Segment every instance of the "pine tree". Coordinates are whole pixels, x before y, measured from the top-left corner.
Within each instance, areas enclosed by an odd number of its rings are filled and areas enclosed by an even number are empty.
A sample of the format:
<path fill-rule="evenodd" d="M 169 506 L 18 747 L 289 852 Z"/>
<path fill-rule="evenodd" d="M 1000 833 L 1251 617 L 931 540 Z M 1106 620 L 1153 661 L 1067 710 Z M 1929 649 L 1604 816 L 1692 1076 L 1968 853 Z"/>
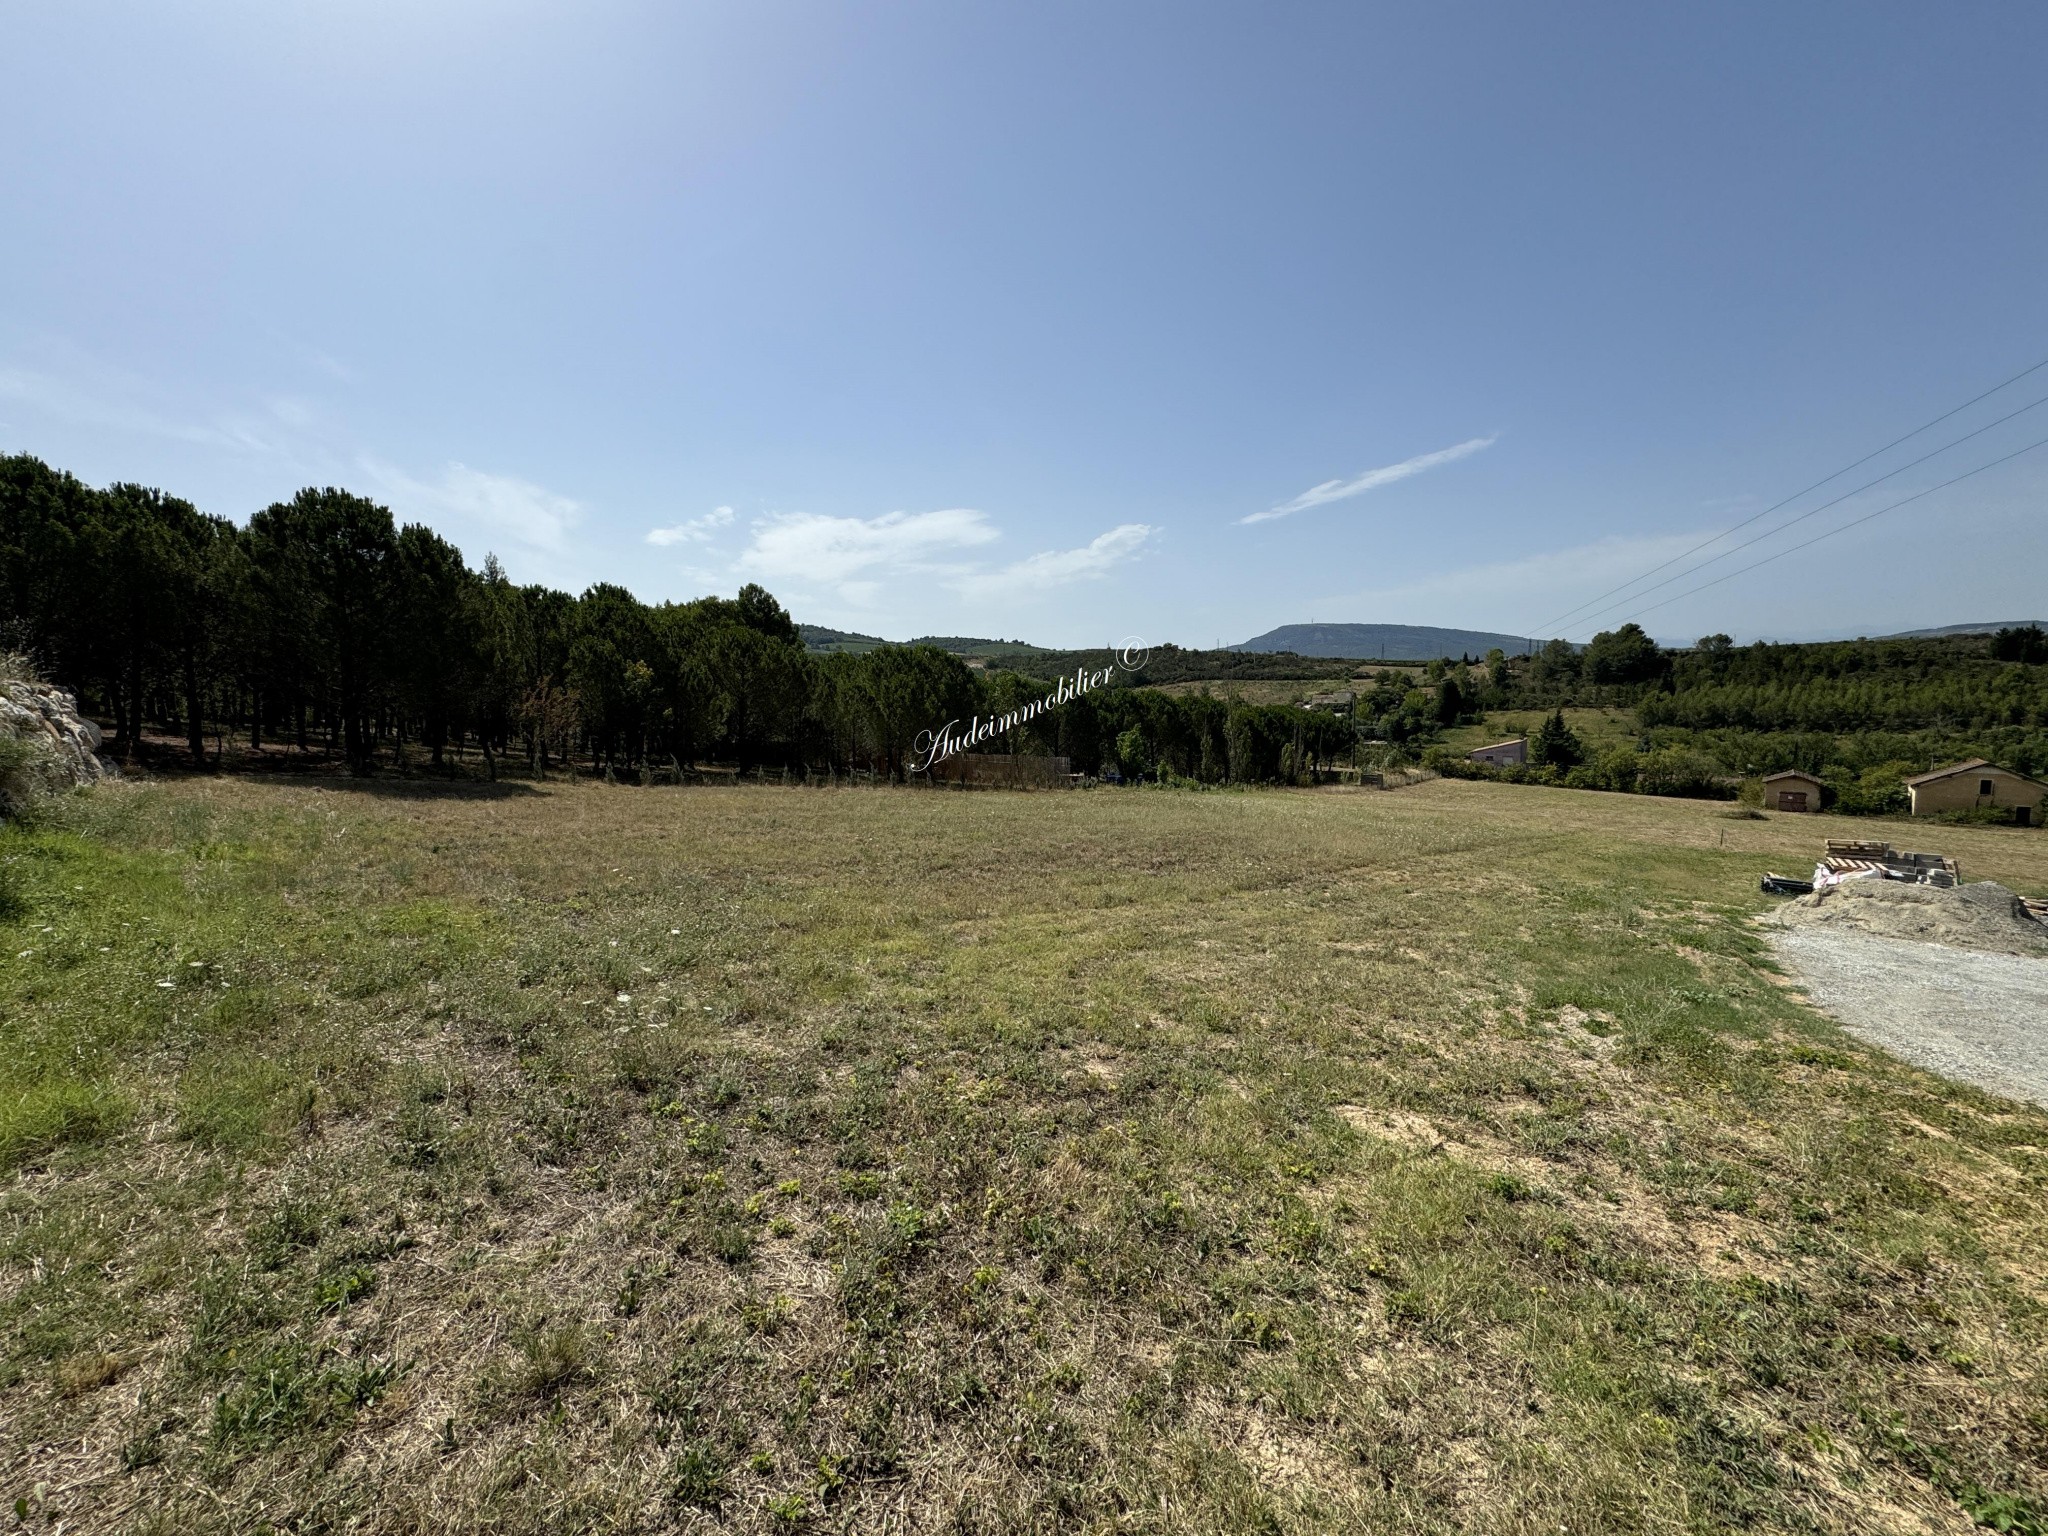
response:
<path fill-rule="evenodd" d="M 1579 765 L 1587 759 L 1583 744 L 1567 723 L 1560 708 L 1545 720 L 1530 744 L 1529 755 L 1533 763 L 1549 765 L 1563 771 Z"/>

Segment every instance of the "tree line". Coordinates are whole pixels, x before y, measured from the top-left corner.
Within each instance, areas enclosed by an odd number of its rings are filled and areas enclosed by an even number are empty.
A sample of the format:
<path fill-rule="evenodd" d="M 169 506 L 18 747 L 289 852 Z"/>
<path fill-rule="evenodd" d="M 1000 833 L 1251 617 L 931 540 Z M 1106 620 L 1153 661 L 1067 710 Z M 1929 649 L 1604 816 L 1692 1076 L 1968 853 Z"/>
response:
<path fill-rule="evenodd" d="M 906 777 L 917 734 L 951 719 L 1002 713 L 1050 685 L 1013 672 L 983 673 L 935 646 L 885 646 L 863 654 L 811 655 L 787 611 L 759 585 L 732 597 L 646 604 L 620 586 L 600 582 L 576 597 L 542 584 L 514 584 L 493 558 L 472 570 L 456 547 L 422 524 L 399 524 L 381 504 L 338 488 L 308 489 L 255 513 L 243 527 L 156 489 L 124 483 L 97 489 L 28 455 L 0 457 L 0 644 L 26 652 L 113 728 L 110 749 L 124 758 L 147 753 L 150 733 L 173 735 L 194 764 L 219 765 L 227 743 L 330 757 L 361 773 L 403 758 L 443 769 L 458 754 L 495 776 L 508 758 L 541 775 L 560 765 L 642 780 L 709 761 L 738 767 Z M 1121 687 L 1079 699 L 990 747 L 1068 756 L 1075 771 L 1229 782 L 1295 780 L 1350 746 L 1349 722 Z"/>
<path fill-rule="evenodd" d="M 0 457 L 0 645 L 26 651 L 111 726 L 114 753 L 142 757 L 167 733 L 193 763 L 219 764 L 230 741 L 248 758 L 281 746 L 367 771 L 402 759 L 445 768 L 452 753 L 495 775 L 509 758 L 540 775 L 560 766 L 642 780 L 707 762 L 808 774 L 858 770 L 905 778 L 919 732 L 955 719 L 1007 714 L 1077 667 L 1106 665 L 1108 652 L 1045 653 L 988 671 L 930 644 L 815 655 L 774 596 L 752 585 L 732 597 L 650 605 L 604 582 L 578 595 L 509 579 L 493 558 L 476 570 L 442 537 L 344 489 L 307 489 L 237 525 L 151 487 L 92 487 L 27 455 Z M 1629 623 L 1577 647 L 1555 640 L 1528 657 L 1444 658 L 1421 670 L 1386 668 L 1350 683 L 1351 706 L 1303 711 L 1130 686 L 1095 691 L 990 743 L 990 750 L 1065 756 L 1074 771 L 1211 783 L 1298 782 L 1341 760 L 1414 760 L 1451 729 L 1505 709 L 1626 706 L 1642 728 L 1636 748 L 1592 760 L 1561 737 L 1539 750 L 1529 776 L 1603 787 L 1723 786 L 1734 776 L 1797 766 L 1872 788 L 1933 760 L 1978 752 L 2030 773 L 2048 769 L 2048 639 L 2033 625 L 1977 636 L 1736 647 L 1722 634 L 1670 651 Z M 1358 663 L 1160 648 L 1129 684 L 1163 683 L 1208 671 L 1224 682 L 1292 664 L 1343 689 Z"/>
<path fill-rule="evenodd" d="M 1515 695 L 1523 705 L 1634 706 L 1646 723 L 1767 730 L 1907 730 L 1936 727 L 1970 728 L 2038 724 L 2048 721 L 2048 637 L 2036 626 L 2010 628 L 1990 634 L 1735 646 L 1726 634 L 1705 635 L 1689 648 L 1663 649 L 1633 623 L 1597 636 L 1581 649 L 1553 640 L 1515 671 Z"/>

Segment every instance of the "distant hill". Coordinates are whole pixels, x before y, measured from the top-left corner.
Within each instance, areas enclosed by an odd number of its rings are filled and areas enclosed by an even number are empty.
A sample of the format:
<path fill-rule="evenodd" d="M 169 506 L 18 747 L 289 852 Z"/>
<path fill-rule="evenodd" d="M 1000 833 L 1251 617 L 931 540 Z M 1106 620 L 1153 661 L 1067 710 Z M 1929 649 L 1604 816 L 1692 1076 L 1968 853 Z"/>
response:
<path fill-rule="evenodd" d="M 1036 658 L 1054 654 L 1051 650 L 1022 641 L 954 636 L 921 636 L 906 642 L 898 642 L 856 632 L 841 631 L 819 625 L 800 623 L 798 627 L 800 637 L 807 650 L 814 654 L 861 654 L 883 646 L 899 644 L 932 646 L 964 657 L 985 659 L 1003 665 L 1018 665 Z"/>
<path fill-rule="evenodd" d="M 1018 658 L 1050 654 L 1049 649 L 1018 640 L 1007 640 L 952 636 L 924 636 L 911 640 L 908 644 L 933 646 L 965 657 Z"/>
<path fill-rule="evenodd" d="M 844 653 L 858 654 L 867 652 L 889 643 L 877 637 L 851 632 L 844 632 L 813 624 L 799 623 L 798 628 L 800 637 L 807 651 L 823 654 Z"/>
<path fill-rule="evenodd" d="M 1331 623 L 1286 625 L 1227 649 L 1243 652 L 1286 652 L 1315 657 L 1341 657 L 1384 660 L 1428 660 L 1465 655 L 1481 656 L 1495 646 L 1510 654 L 1523 654 L 1536 644 L 1527 637 L 1437 627 L 1382 624 Z"/>
<path fill-rule="evenodd" d="M 2002 629 L 2038 626 L 2048 630 L 2048 620 L 2033 619 L 1993 622 L 1974 622 L 1900 632 L 1882 637 L 1891 639 L 1908 638 L 1932 638 L 1955 635 L 1990 634 Z"/>

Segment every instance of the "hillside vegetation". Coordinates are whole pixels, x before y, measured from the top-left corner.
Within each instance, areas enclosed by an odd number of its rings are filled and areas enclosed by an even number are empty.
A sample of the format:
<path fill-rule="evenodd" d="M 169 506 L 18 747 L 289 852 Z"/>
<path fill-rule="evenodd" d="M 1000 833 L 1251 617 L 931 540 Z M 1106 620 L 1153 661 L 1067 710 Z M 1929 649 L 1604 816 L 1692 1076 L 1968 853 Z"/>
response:
<path fill-rule="evenodd" d="M 1824 778 L 1830 806 L 1855 814 L 1904 811 L 1903 778 L 1965 757 L 1985 757 L 2027 774 L 2048 773 L 2048 637 L 2037 630 L 2008 630 L 1997 635 L 1739 647 L 1716 635 L 1683 652 L 1663 651 L 1632 625 L 1597 637 L 1582 653 L 1556 643 L 1527 660 L 1493 655 L 1483 667 L 1433 663 L 1426 688 L 1386 673 L 1356 707 L 1360 731 L 1388 739 L 1443 771 L 1607 790 L 1733 796 L 1739 781 L 1782 769 L 1799 768 Z M 1483 737 L 1530 733 L 1533 761 L 1528 768 L 1492 770 L 1465 763 L 1461 755 Z M 1590 736 L 1572 728 L 1573 720 L 1597 722 Z"/>

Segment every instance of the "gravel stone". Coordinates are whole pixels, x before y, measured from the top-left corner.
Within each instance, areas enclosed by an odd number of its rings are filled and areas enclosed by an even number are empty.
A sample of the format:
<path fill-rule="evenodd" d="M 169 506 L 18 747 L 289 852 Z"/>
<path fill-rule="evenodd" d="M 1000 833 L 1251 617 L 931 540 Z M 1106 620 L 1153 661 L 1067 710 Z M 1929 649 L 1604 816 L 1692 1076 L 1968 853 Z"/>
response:
<path fill-rule="evenodd" d="M 1816 1004 L 1836 1018 L 1852 1034 L 1918 1066 L 2004 1096 L 2048 1106 L 2048 959 L 1963 949 L 1830 926 L 1796 928 L 1771 935 L 1771 943 Z"/>

